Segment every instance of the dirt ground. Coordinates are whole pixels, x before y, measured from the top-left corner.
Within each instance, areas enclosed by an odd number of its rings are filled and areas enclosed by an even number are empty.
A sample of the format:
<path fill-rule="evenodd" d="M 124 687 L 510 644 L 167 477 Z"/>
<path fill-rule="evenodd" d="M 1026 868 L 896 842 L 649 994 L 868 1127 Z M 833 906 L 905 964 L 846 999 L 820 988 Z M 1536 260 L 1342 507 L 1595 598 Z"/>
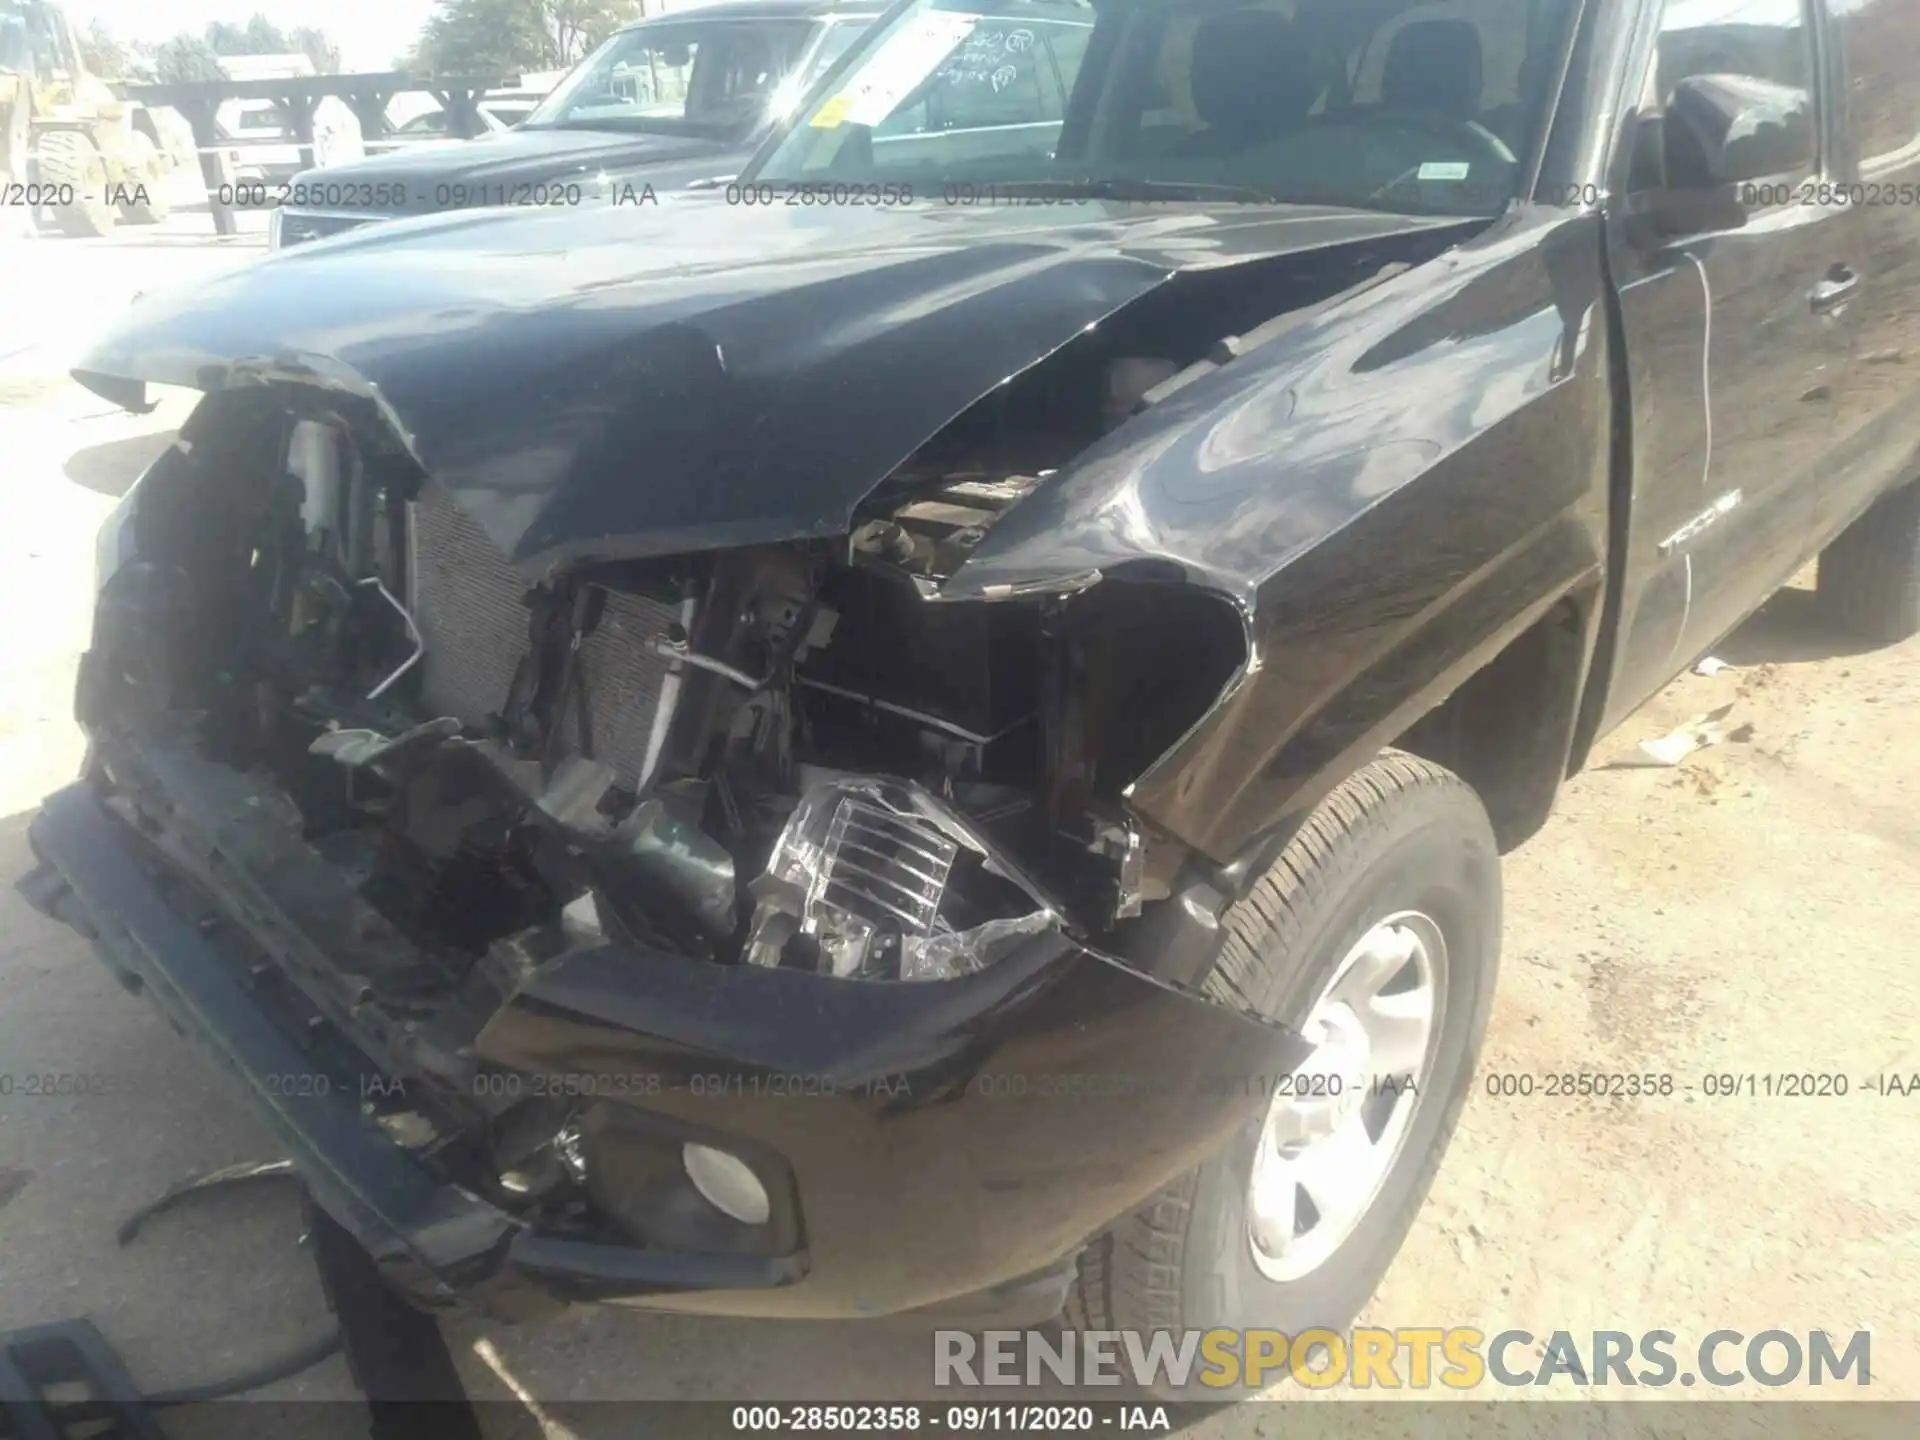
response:
<path fill-rule="evenodd" d="M 1715 1329 L 1873 1332 L 1871 1399 L 1920 1399 L 1920 1101 L 1869 1092 L 1871 1076 L 1920 1072 L 1920 645 L 1864 651 L 1822 631 L 1803 588 L 1787 591 L 1717 649 L 1727 670 L 1681 678 L 1603 746 L 1600 761 L 1729 702 L 1732 737 L 1671 769 L 1595 767 L 1571 782 L 1548 829 L 1509 861 L 1506 959 L 1482 1073 L 1631 1072 L 1675 1077 L 1669 1097 L 1594 1100 L 1494 1095 L 1478 1085 L 1428 1207 L 1366 1317 L 1367 1324 L 1570 1331 L 1671 1329 L 1685 1346 Z M 270 1153 L 250 1117 L 144 1003 L 119 992 L 77 939 L 0 889 L 0 1072 L 109 1075 L 113 1093 L 79 1098 L 0 1093 L 0 1325 L 91 1315 L 146 1387 L 237 1370 L 315 1334 L 326 1318 L 287 1192 L 228 1192 L 163 1220 L 124 1251 L 111 1238 L 119 1217 L 182 1175 Z M 258 254 L 258 235 L 215 245 L 190 216 L 104 242 L 0 240 L 0 880 L 26 868 L 25 825 L 39 796 L 71 778 L 81 753 L 69 706 L 74 664 L 86 635 L 94 528 L 184 414 L 178 396 L 147 417 L 123 416 L 62 377 L 78 343 L 143 290 L 185 281 Z M 772 1325 L 584 1311 L 538 1328 L 449 1327 L 472 1391 L 542 1407 L 595 1397 L 876 1399 L 925 1395 L 932 1351 L 921 1333 L 883 1326 Z M 1791 1073 L 1847 1076 L 1845 1097 L 1707 1096 L 1704 1076 Z M 1189 1433 L 1225 1437 L 1293 1433 L 1300 1415 L 1252 1405 L 1215 1414 Z M 287 1400 L 354 1394 L 337 1358 L 271 1391 Z M 1342 1416 L 1345 1433 L 1425 1433 L 1419 1425 L 1372 1410 Z M 1525 1434 L 1545 1425 L 1534 1408 L 1506 1407 L 1485 1432 Z M 1748 1388 L 1666 1393 L 1668 1399 L 1833 1396 Z"/>

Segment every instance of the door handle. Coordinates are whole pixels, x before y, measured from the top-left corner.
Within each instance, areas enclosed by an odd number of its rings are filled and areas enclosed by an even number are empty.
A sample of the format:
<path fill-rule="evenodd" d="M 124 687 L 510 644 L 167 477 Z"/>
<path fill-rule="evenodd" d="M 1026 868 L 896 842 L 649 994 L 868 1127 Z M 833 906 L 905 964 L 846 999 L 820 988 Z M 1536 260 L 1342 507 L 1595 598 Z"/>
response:
<path fill-rule="evenodd" d="M 1855 294 L 1861 282 L 1860 274 L 1844 264 L 1835 264 L 1810 292 L 1809 302 L 1815 313 L 1829 313 L 1841 306 Z"/>

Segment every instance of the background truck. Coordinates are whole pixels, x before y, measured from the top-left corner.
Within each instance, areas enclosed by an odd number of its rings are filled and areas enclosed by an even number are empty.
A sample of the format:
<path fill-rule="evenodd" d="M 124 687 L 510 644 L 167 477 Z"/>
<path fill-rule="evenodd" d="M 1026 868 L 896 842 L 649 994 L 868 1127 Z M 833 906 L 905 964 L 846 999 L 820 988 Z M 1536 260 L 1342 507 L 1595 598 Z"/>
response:
<path fill-rule="evenodd" d="M 155 223 L 169 210 L 163 182 L 179 158 L 157 116 L 142 105 L 120 99 L 109 85 L 88 70 L 69 17 L 58 7 L 39 0 L 0 0 L 0 173 L 21 187 L 20 200 L 49 213 L 61 231 L 74 236 L 98 236 L 110 233 L 119 219 Z"/>

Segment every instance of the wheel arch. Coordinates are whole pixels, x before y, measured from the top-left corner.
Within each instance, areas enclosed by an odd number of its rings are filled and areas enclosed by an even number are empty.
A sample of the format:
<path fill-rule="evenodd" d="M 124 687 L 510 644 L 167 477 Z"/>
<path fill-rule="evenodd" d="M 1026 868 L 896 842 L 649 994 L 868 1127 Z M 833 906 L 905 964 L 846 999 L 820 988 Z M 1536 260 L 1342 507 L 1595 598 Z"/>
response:
<path fill-rule="evenodd" d="M 1395 747 L 1437 763 L 1459 775 L 1481 797 L 1503 853 L 1517 847 L 1544 826 L 1572 764 L 1585 679 L 1590 664 L 1592 629 L 1579 598 L 1570 595 L 1556 603 L 1392 742 Z"/>
<path fill-rule="evenodd" d="M 1397 749 L 1452 770 L 1481 797 L 1503 854 L 1535 835 L 1550 815 L 1561 784 L 1573 768 L 1577 724 L 1591 660 L 1600 600 L 1598 582 L 1547 603 L 1488 655 L 1436 690 L 1423 710 L 1376 745 L 1348 755 L 1344 764 L 1321 775 L 1312 788 L 1313 803 L 1296 808 L 1244 846 L 1214 873 L 1225 893 L 1237 898 L 1260 877 L 1312 812 L 1312 805 L 1386 751 Z"/>
<path fill-rule="evenodd" d="M 1112 949 L 1129 963 L 1175 985 L 1196 986 L 1214 966 L 1226 938 L 1221 918 L 1228 907 L 1249 895 L 1330 793 L 1384 754 L 1399 750 L 1454 772 L 1482 800 L 1502 854 L 1516 847 L 1543 826 L 1577 757 L 1576 736 L 1599 624 L 1603 582 L 1594 574 L 1531 609 L 1491 644 L 1431 686 L 1399 722 L 1381 729 L 1377 740 L 1351 747 L 1294 793 L 1288 805 L 1222 862 L 1195 850 L 1171 882 L 1169 894 L 1113 933 Z"/>

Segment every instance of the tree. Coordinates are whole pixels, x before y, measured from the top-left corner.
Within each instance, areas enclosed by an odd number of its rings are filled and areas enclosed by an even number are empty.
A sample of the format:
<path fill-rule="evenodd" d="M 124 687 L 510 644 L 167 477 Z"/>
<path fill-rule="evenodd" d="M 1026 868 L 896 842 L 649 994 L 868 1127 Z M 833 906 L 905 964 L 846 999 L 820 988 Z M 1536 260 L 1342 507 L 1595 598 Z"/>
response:
<path fill-rule="evenodd" d="M 154 48 L 153 56 L 156 79 L 162 83 L 184 83 L 225 80 L 226 76 L 219 66 L 217 52 L 204 38 L 183 33 L 161 43 Z"/>
<path fill-rule="evenodd" d="M 220 56 L 305 53 L 318 74 L 338 73 L 340 65 L 340 48 L 320 29 L 304 26 L 283 32 L 262 13 L 255 12 L 244 25 L 221 21 L 210 22 L 200 36 L 184 32 L 152 48 L 153 70 L 161 82 L 223 81 L 226 77 L 218 62 Z M 97 19 L 82 44 L 91 53 L 92 37 L 97 33 L 110 40 Z"/>
<path fill-rule="evenodd" d="M 308 55 L 318 74 L 335 74 L 340 72 L 341 58 L 339 46 L 322 31 L 314 27 L 298 26 L 286 33 L 292 48 Z"/>
<path fill-rule="evenodd" d="M 339 47 L 318 28 L 302 26 L 284 32 L 263 14 L 256 11 L 244 25 L 221 21 L 210 22 L 205 29 L 205 42 L 216 56 L 303 53 L 309 58 L 317 74 L 338 73 L 340 62 Z"/>
<path fill-rule="evenodd" d="M 632 0 L 622 4 L 617 0 L 548 0 L 542 8 L 546 11 L 545 27 L 552 38 L 557 64 L 570 66 L 595 48 L 616 29 L 644 14 L 644 7 Z"/>
<path fill-rule="evenodd" d="M 79 46 L 88 71 L 105 79 L 121 79 L 129 75 L 131 56 L 99 17 L 95 17 L 86 30 L 78 35 Z"/>
<path fill-rule="evenodd" d="M 619 27 L 645 12 L 640 0 L 444 0 L 427 23 L 413 51 L 402 60 L 403 67 L 429 74 L 487 74 L 569 67 Z"/>

